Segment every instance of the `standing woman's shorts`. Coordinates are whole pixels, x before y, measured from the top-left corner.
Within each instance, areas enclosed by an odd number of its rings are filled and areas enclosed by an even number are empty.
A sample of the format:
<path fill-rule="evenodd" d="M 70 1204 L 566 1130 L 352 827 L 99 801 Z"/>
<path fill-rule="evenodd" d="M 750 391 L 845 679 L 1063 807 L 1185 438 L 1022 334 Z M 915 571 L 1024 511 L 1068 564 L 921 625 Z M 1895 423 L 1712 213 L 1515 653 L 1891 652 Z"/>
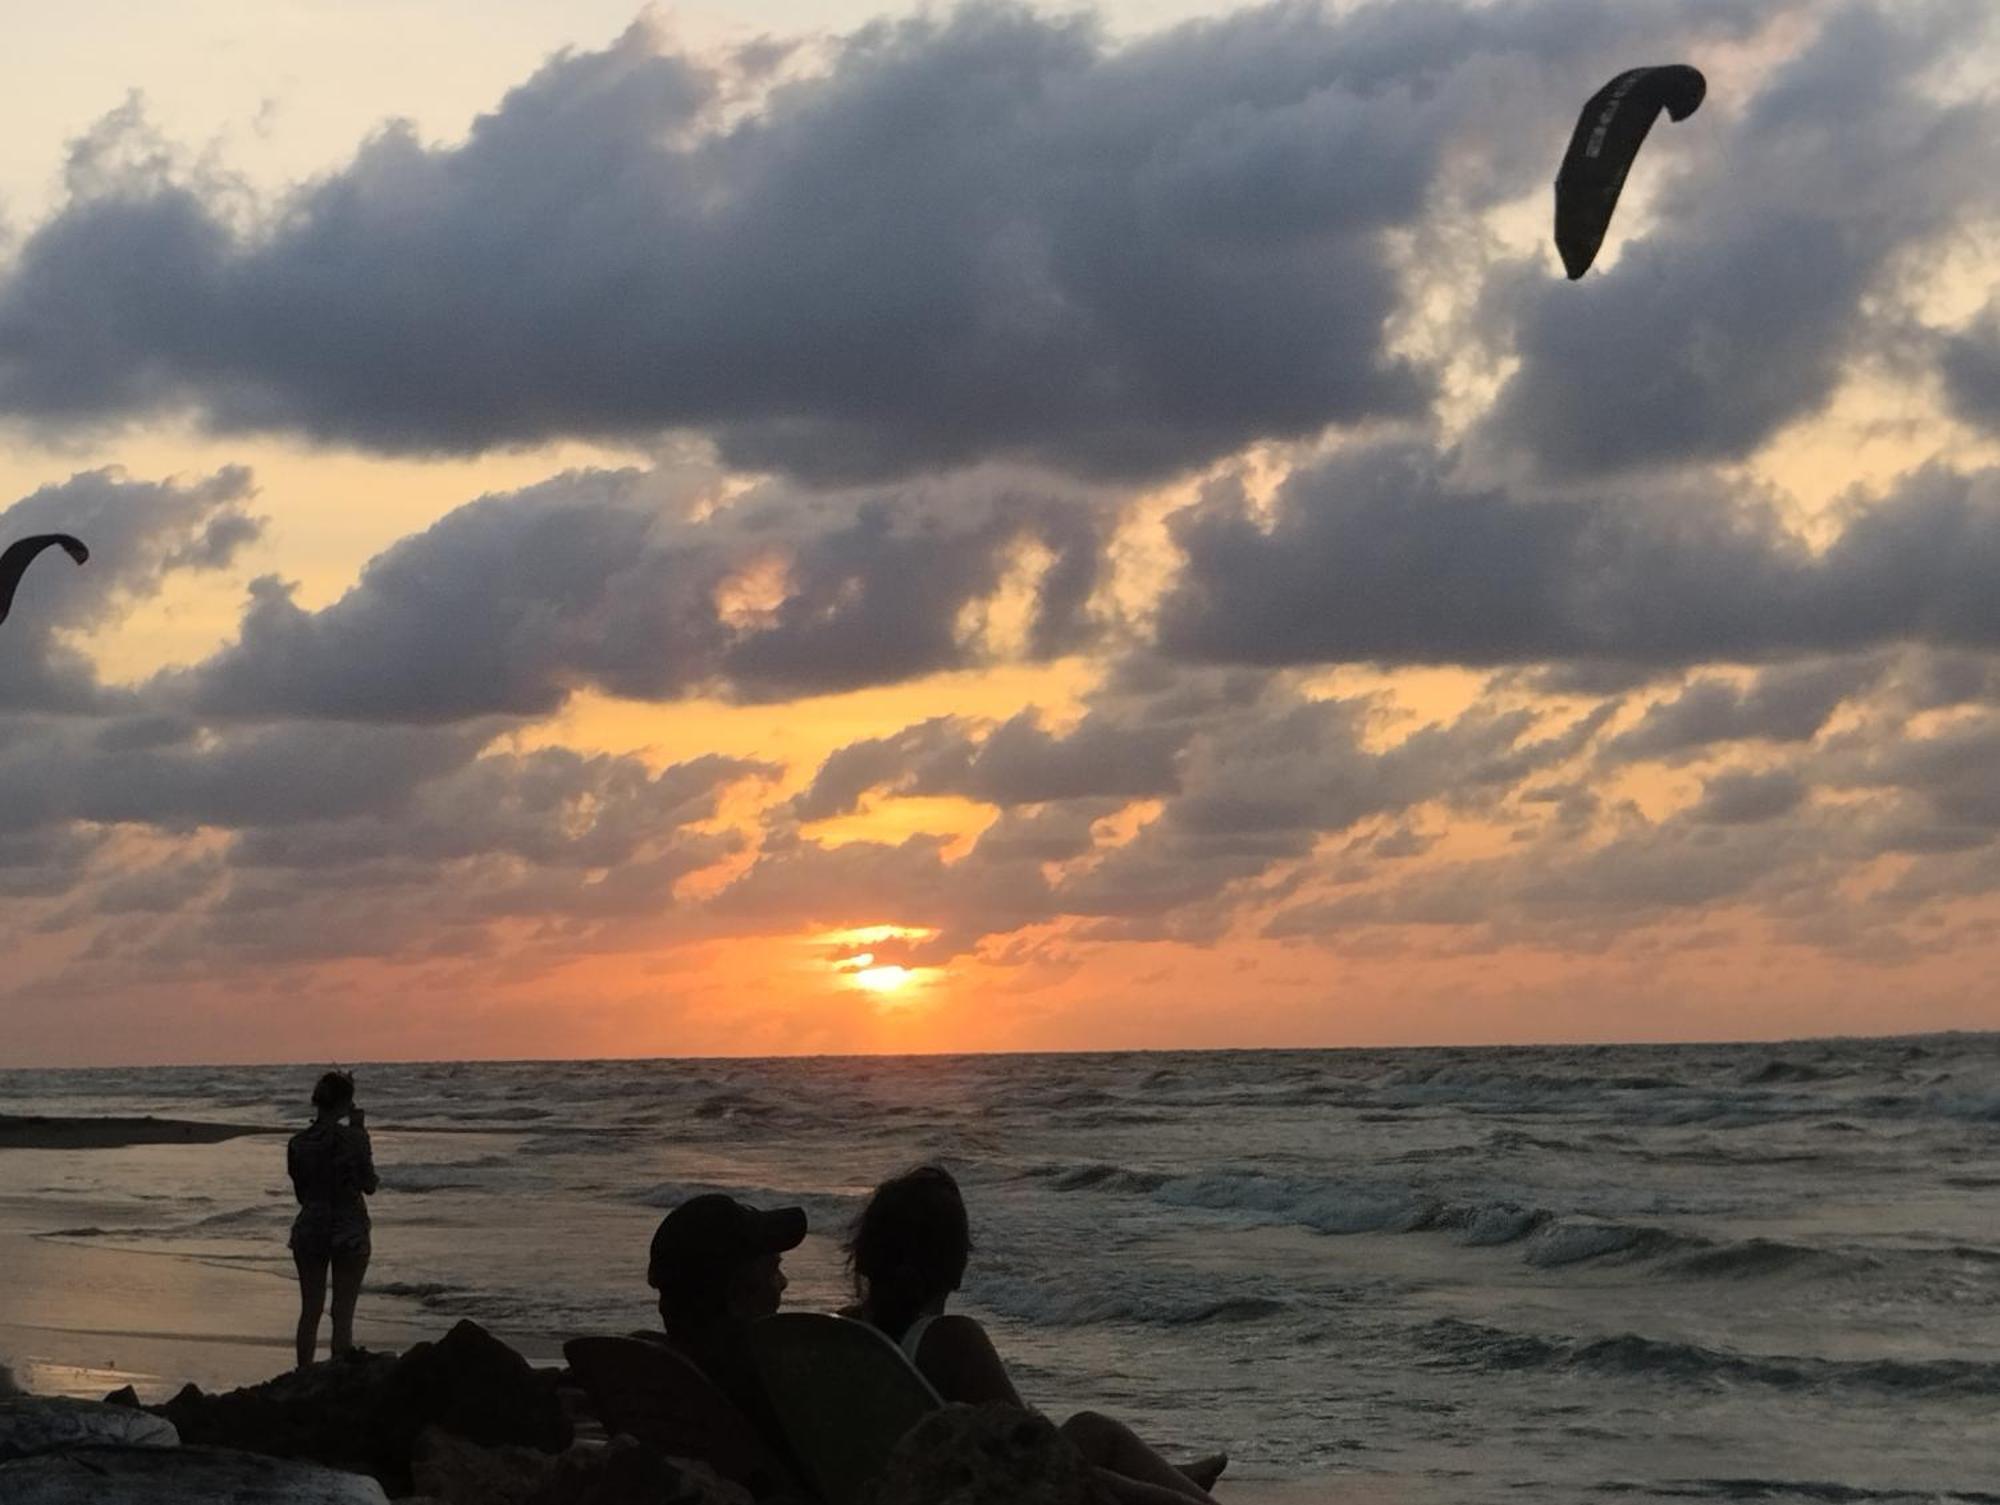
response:
<path fill-rule="evenodd" d="M 310 1206 L 301 1209 L 293 1224 L 289 1244 L 296 1257 L 309 1262 L 327 1262 L 336 1257 L 347 1258 L 366 1257 L 371 1253 L 370 1226 L 365 1209 Z"/>

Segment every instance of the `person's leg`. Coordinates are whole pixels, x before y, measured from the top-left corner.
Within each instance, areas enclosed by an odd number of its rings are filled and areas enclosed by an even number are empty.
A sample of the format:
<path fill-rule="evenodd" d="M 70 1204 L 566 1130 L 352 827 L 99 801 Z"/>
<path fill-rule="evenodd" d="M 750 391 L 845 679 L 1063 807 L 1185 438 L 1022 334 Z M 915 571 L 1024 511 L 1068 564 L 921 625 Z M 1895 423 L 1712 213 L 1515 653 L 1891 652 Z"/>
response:
<path fill-rule="evenodd" d="M 331 1348 L 335 1356 L 344 1355 L 353 1348 L 353 1319 L 358 1297 L 370 1256 L 369 1246 L 365 1242 L 357 1248 L 335 1251 L 332 1258 L 332 1323 Z"/>
<path fill-rule="evenodd" d="M 1213 1497 L 1190 1477 L 1161 1458 L 1123 1424 L 1096 1412 L 1080 1412 L 1068 1419 L 1060 1428 L 1089 1462 L 1110 1473 L 1189 1499 L 1212 1502 Z"/>
<path fill-rule="evenodd" d="M 1226 1469 L 1229 1460 L 1226 1452 L 1217 1452 L 1176 1466 L 1181 1472 L 1205 1490 L 1212 1490 L 1215 1484 Z"/>
<path fill-rule="evenodd" d="M 1132 1479 L 1100 1466 L 1092 1466 L 1092 1473 L 1104 1491 L 1116 1505 L 1183 1505 L 1189 1497 L 1177 1489 Z"/>
<path fill-rule="evenodd" d="M 324 1256 L 301 1250 L 293 1250 L 300 1288 L 301 1309 L 296 1332 L 296 1348 L 297 1368 L 304 1369 L 312 1364 L 317 1341 L 317 1333 L 326 1295 L 327 1267 Z"/>

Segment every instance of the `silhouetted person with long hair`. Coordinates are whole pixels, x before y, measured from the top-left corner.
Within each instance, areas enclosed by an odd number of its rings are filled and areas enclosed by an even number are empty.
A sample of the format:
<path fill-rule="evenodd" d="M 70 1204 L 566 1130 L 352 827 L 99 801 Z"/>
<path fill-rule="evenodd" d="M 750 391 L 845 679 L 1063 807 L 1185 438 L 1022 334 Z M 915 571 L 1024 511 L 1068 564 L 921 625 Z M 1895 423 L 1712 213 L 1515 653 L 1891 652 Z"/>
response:
<path fill-rule="evenodd" d="M 289 1140 L 286 1165 L 300 1206 L 289 1237 L 300 1284 L 301 1310 L 296 1337 L 298 1368 L 308 1367 L 313 1360 L 330 1271 L 332 1290 L 331 1352 L 337 1357 L 353 1350 L 353 1315 L 371 1252 L 370 1221 L 364 1198 L 379 1188 L 363 1110 L 354 1105 L 354 1080 L 345 1072 L 329 1071 L 320 1078 L 312 1092 L 315 1122 Z"/>
<path fill-rule="evenodd" d="M 944 1311 L 951 1294 L 959 1288 L 973 1247 L 965 1204 L 955 1179 L 941 1167 L 926 1165 L 879 1185 L 853 1226 L 845 1249 L 859 1302 L 849 1314 L 871 1323 L 893 1340 L 947 1402 L 1024 1404 L 982 1326 L 973 1318 Z M 1227 1459 L 1217 1455 L 1180 1470 L 1159 1456 L 1124 1425 L 1096 1412 L 1079 1412 L 1059 1428 L 1097 1470 L 1100 1479 L 1122 1505 L 1185 1505 L 1186 1500 L 1213 1501 L 1205 1487 L 1219 1475 Z"/>

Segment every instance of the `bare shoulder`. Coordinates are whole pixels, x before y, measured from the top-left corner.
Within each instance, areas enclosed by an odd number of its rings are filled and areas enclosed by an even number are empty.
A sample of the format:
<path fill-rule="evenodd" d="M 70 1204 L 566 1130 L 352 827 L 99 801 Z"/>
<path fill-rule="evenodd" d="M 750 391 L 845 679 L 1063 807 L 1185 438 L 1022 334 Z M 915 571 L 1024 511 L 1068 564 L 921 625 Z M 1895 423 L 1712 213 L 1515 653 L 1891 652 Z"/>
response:
<path fill-rule="evenodd" d="M 947 1313 L 936 1317 L 925 1332 L 924 1343 L 927 1347 L 933 1340 L 944 1346 L 961 1351 L 993 1352 L 993 1346 L 984 1328 L 976 1319 L 963 1314 Z"/>
<path fill-rule="evenodd" d="M 1004 1366 L 982 1324 L 964 1315 L 951 1314 L 938 1317 L 924 1333 L 919 1349 L 920 1366 L 946 1399 L 975 1404 L 995 1399 L 1019 1405 L 1019 1399 Z"/>

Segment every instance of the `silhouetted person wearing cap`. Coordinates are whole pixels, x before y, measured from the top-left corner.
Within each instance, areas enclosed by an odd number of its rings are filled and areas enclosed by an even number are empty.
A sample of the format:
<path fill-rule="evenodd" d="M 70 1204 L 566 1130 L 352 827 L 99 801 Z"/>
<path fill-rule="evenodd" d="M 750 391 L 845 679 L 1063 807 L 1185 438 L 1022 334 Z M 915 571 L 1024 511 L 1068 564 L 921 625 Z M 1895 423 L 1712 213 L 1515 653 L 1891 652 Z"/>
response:
<path fill-rule="evenodd" d="M 723 1194 L 705 1194 L 681 1203 L 660 1223 L 652 1241 L 647 1282 L 659 1292 L 659 1310 L 669 1343 L 697 1366 L 742 1411 L 786 1466 L 798 1472 L 776 1415 L 754 1369 L 746 1332 L 751 1322 L 777 1312 L 788 1283 L 782 1271 L 782 1255 L 800 1245 L 807 1231 L 806 1214 L 796 1207 L 760 1211 Z"/>

